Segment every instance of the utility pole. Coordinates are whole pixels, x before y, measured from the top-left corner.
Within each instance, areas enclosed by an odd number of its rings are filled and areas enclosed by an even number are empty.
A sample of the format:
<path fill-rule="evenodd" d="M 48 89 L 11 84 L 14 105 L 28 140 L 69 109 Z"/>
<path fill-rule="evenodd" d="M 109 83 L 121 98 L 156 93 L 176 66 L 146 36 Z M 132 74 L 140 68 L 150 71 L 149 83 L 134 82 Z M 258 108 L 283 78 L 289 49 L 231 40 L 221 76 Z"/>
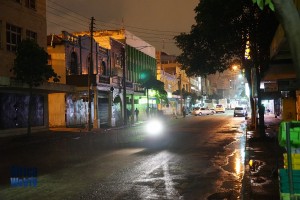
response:
<path fill-rule="evenodd" d="M 180 78 L 179 76 L 180 80 L 179 83 L 180 97 L 180 106 L 181 114 L 183 114 L 183 113 L 182 110 L 183 112 L 182 108 L 183 104 L 182 106 L 183 102 L 181 101 L 183 101 L 182 92 L 182 74 L 180 71 Z"/>
<path fill-rule="evenodd" d="M 93 35 L 94 21 L 94 17 L 91 18 L 90 31 L 90 64 L 88 70 L 88 120 L 87 118 L 88 126 L 88 131 L 91 131 L 91 95 L 92 97 L 91 90 L 91 76 L 93 72 Z"/>
<path fill-rule="evenodd" d="M 125 43 L 123 49 L 123 57 L 122 55 L 123 59 L 122 61 L 123 69 L 123 80 L 122 78 L 123 91 L 124 107 L 123 105 L 124 111 L 124 125 L 127 125 L 127 117 L 128 119 L 127 107 L 126 90 L 126 37 L 125 39 Z"/>

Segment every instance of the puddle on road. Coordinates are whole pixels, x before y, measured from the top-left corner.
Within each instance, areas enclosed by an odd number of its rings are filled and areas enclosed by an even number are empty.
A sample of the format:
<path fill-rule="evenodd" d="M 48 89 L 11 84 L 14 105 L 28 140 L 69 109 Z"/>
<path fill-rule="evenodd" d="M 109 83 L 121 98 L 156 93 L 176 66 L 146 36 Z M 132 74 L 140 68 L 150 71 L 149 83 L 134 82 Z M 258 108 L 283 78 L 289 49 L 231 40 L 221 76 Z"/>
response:
<path fill-rule="evenodd" d="M 235 150 L 234 153 L 227 158 L 228 159 L 227 164 L 221 167 L 223 170 L 233 175 L 237 180 L 241 181 L 242 178 L 244 173 L 244 154 L 239 151 L 240 150 Z"/>
<path fill-rule="evenodd" d="M 249 164 L 250 173 L 253 174 L 255 174 L 259 172 L 262 167 L 266 165 L 266 163 L 262 161 L 258 160 L 250 160 L 248 164 Z"/>
<path fill-rule="evenodd" d="M 239 133 L 240 132 L 236 129 L 233 129 L 229 130 L 223 130 L 216 132 L 219 133 L 233 133 L 231 134 L 235 133 Z"/>
<path fill-rule="evenodd" d="M 216 165 L 222 163 L 218 161 L 221 157 L 226 161 L 220 166 L 224 173 L 222 176 L 224 180 L 223 181 L 218 189 L 218 192 L 211 195 L 206 199 L 210 200 L 217 199 L 215 200 L 236 199 L 240 199 L 240 192 L 242 185 L 242 181 L 244 173 L 245 167 L 244 169 L 245 155 L 245 147 L 246 139 L 245 134 L 246 128 L 243 123 L 241 126 L 236 126 L 228 127 L 225 129 L 218 131 L 218 133 L 225 133 L 234 134 L 234 141 L 228 144 L 224 147 L 225 153 L 219 158 L 217 160 Z"/>

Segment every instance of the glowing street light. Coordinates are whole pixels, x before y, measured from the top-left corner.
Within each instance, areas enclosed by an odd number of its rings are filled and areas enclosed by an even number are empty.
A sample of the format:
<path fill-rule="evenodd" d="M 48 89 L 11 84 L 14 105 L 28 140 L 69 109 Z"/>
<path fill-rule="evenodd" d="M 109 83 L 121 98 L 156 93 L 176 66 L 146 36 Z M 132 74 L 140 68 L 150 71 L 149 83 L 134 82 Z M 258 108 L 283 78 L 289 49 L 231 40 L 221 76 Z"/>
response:
<path fill-rule="evenodd" d="M 234 71 L 238 70 L 238 66 L 237 65 L 233 65 L 232 68 L 233 72 Z"/>

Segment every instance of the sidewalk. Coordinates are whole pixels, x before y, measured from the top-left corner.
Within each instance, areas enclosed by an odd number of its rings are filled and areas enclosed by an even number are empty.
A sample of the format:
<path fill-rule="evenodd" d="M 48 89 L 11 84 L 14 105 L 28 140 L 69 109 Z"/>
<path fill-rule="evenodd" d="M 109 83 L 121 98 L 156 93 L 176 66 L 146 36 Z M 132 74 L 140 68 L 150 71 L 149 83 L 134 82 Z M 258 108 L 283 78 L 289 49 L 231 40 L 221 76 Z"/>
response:
<path fill-rule="evenodd" d="M 120 141 L 125 138 L 125 135 L 128 136 L 130 132 L 134 132 L 134 130 L 139 129 L 144 122 L 145 121 L 141 121 L 134 124 L 125 126 L 108 128 L 96 128 L 89 131 L 85 128 L 62 128 L 64 127 L 56 128 L 50 128 L 50 130 L 31 133 L 28 137 L 27 134 L 10 135 L 4 137 L 0 137 L 0 149 L 8 149 L 16 147 L 18 148 L 22 148 L 29 145 L 41 145 L 54 142 L 68 140 L 96 140 L 105 147 L 109 145 L 113 145 L 119 143 L 123 143 L 127 141 Z"/>
<path fill-rule="evenodd" d="M 254 131 L 247 131 L 247 137 L 245 155 L 245 173 L 243 183 L 243 200 L 256 200 L 265 199 L 280 200 L 279 188 L 278 173 L 278 168 L 283 168 L 283 155 L 284 149 L 278 145 L 277 135 L 281 119 L 282 118 L 277 118 L 272 114 L 264 115 L 265 125 L 265 130 L 267 137 L 265 138 L 260 138 L 258 132 Z M 249 125 L 251 123 L 250 118 L 248 121 Z"/>

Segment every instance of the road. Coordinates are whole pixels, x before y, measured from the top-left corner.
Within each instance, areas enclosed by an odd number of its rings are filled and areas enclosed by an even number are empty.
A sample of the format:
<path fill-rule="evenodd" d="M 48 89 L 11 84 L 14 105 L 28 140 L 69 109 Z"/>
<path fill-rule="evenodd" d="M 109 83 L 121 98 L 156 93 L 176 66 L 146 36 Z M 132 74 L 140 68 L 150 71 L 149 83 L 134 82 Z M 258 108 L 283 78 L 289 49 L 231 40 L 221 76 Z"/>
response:
<path fill-rule="evenodd" d="M 169 121 L 163 140 L 149 140 L 135 144 L 112 146 L 102 146 L 100 140 L 104 137 L 97 136 L 75 137 L 71 139 L 60 140 L 16 148 L 3 148 L 0 154 L 3 163 L 1 167 L 2 177 L 6 181 L 0 180 L 0 199 L 52 199 L 113 199 L 117 200 L 154 199 L 240 199 L 243 173 L 244 151 L 245 138 L 240 125 L 244 122 L 243 118 L 232 116 L 232 110 L 226 113 L 204 116 L 190 116 Z M 12 165 L 25 166 L 35 166 L 38 170 L 38 187 L 14 188 L 8 185 L 9 175 L 3 177 Z"/>

